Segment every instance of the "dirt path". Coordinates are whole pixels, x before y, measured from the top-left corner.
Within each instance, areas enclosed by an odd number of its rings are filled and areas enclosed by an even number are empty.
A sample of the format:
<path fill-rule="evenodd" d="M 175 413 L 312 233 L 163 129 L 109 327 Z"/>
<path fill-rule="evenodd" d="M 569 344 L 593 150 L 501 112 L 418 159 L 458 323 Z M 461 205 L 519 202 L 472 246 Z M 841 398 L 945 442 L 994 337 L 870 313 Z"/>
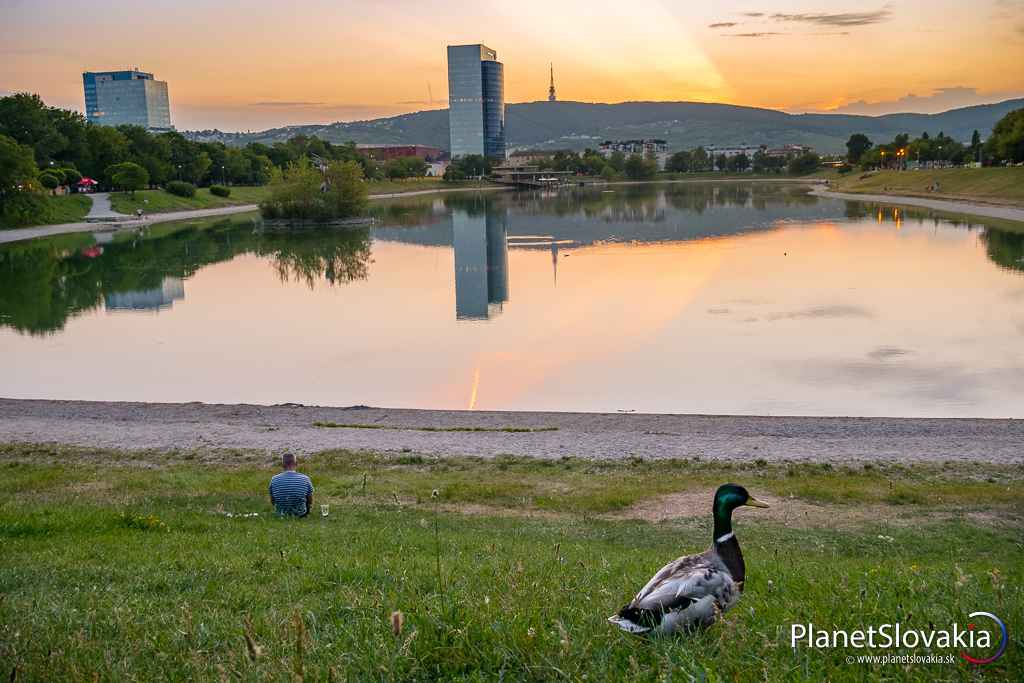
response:
<path fill-rule="evenodd" d="M 739 460 L 825 460 L 973 461 L 1024 464 L 1024 420 L 769 417 L 511 412 L 484 412 L 281 406 L 123 403 L 0 399 L 0 442 L 58 443 L 81 446 L 132 449 L 240 448 L 310 452 L 334 448 L 388 452 L 408 450 L 415 453 L 491 457 L 504 454 L 549 458 L 568 456 L 601 459 L 637 456 L 647 458 L 688 457 Z M 314 422 L 371 426 L 375 428 L 326 428 L 314 426 Z M 510 428 L 548 431 L 506 431 Z"/>

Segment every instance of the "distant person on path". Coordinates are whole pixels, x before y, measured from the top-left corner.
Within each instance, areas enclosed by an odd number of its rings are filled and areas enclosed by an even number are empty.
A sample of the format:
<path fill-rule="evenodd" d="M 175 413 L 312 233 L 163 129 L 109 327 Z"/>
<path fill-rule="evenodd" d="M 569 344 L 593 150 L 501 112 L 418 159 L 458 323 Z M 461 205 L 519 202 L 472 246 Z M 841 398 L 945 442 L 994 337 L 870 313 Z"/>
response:
<path fill-rule="evenodd" d="M 285 516 L 306 517 L 313 505 L 313 486 L 309 477 L 296 471 L 297 465 L 295 455 L 291 453 L 284 453 L 282 457 L 282 466 L 284 471 L 273 476 L 270 482 L 269 491 L 271 501 L 279 515 Z"/>

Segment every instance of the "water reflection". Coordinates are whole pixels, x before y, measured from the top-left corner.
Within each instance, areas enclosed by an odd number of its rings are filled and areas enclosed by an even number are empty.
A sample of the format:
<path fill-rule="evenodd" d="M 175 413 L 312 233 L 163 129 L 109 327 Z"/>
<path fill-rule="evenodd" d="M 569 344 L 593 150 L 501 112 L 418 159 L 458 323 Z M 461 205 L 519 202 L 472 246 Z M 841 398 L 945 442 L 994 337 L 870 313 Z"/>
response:
<path fill-rule="evenodd" d="M 68 236 L 0 247 L 0 375 L 8 396 L 148 400 L 355 403 L 410 407 L 740 413 L 1024 416 L 1019 387 L 1024 378 L 1024 234 L 921 211 L 822 199 L 780 184 L 642 185 L 551 193 L 473 193 L 414 198 L 375 204 L 372 230 L 270 230 L 248 217 L 158 227 L 139 234 Z M 118 347 L 118 363 L 95 367 L 82 361 Z"/>
<path fill-rule="evenodd" d="M 185 295 L 183 279 L 178 277 L 165 277 L 160 286 L 152 289 L 111 292 L 105 294 L 105 306 L 108 311 L 121 310 L 129 310 L 133 311 L 146 310 L 158 311 L 170 308 L 174 301 L 183 299 Z"/>
<path fill-rule="evenodd" d="M 0 324 L 31 335 L 44 335 L 63 330 L 69 319 L 103 306 L 107 311 L 162 310 L 185 297 L 184 282 L 204 267 L 250 253 L 268 258 L 282 281 L 301 280 L 312 286 L 321 279 L 332 285 L 367 278 L 371 236 L 367 227 L 342 231 L 310 229 L 291 231 L 262 231 L 251 219 L 156 227 L 148 232 L 133 234 L 123 233 L 101 245 L 88 235 L 74 235 L 14 244 L 0 250 Z"/>
<path fill-rule="evenodd" d="M 504 303 L 508 301 L 508 249 L 506 231 L 507 210 L 495 208 L 487 212 L 482 216 L 462 210 L 454 211 L 452 215 L 452 233 L 454 253 L 456 300 L 456 317 L 460 320 L 475 320 L 488 319 L 500 313 Z"/>

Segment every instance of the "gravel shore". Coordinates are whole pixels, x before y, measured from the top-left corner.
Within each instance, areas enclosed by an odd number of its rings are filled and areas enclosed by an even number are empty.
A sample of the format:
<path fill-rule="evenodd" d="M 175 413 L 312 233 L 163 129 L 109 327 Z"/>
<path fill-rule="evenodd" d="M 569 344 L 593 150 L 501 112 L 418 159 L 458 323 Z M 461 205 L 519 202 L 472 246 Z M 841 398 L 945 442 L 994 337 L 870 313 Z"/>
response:
<path fill-rule="evenodd" d="M 278 406 L 59 401 L 0 399 L 0 442 L 54 443 L 88 447 L 157 450 L 227 448 L 278 450 L 289 449 L 302 453 L 338 448 L 367 451 L 492 457 L 503 454 L 548 458 L 571 456 L 591 459 L 698 457 L 705 459 L 827 461 L 874 460 L 916 462 L 949 460 L 1024 464 L 1024 420 L 779 417 L 408 410 L 358 407 L 340 408 L 291 405 Z M 317 427 L 316 422 L 361 427 Z"/>

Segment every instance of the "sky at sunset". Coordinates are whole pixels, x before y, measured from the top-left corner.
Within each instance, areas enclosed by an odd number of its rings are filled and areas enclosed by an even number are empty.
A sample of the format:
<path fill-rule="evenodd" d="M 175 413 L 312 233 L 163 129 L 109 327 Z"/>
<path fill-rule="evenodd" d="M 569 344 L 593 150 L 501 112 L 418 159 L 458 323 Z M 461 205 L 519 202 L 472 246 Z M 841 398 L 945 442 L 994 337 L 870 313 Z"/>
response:
<path fill-rule="evenodd" d="M 702 3 L 656 0 L 601 4 L 590 0 L 534 1 L 309 0 L 299 3 L 230 0 L 208 3 L 195 0 L 96 0 L 78 5 L 48 0 L 0 0 L 0 93 L 33 91 L 52 104 L 82 110 L 81 71 L 138 67 L 169 83 L 173 124 L 180 129 L 256 130 L 278 125 L 356 120 L 446 106 L 445 44 L 485 42 L 505 64 L 507 103 L 546 99 L 549 62 L 553 62 L 559 99 L 580 101 L 677 100 L 710 101 L 775 108 L 796 112 L 836 110 L 849 113 L 930 112 L 1024 96 L 1024 0 L 896 0 L 887 3 L 788 0 Z"/>

